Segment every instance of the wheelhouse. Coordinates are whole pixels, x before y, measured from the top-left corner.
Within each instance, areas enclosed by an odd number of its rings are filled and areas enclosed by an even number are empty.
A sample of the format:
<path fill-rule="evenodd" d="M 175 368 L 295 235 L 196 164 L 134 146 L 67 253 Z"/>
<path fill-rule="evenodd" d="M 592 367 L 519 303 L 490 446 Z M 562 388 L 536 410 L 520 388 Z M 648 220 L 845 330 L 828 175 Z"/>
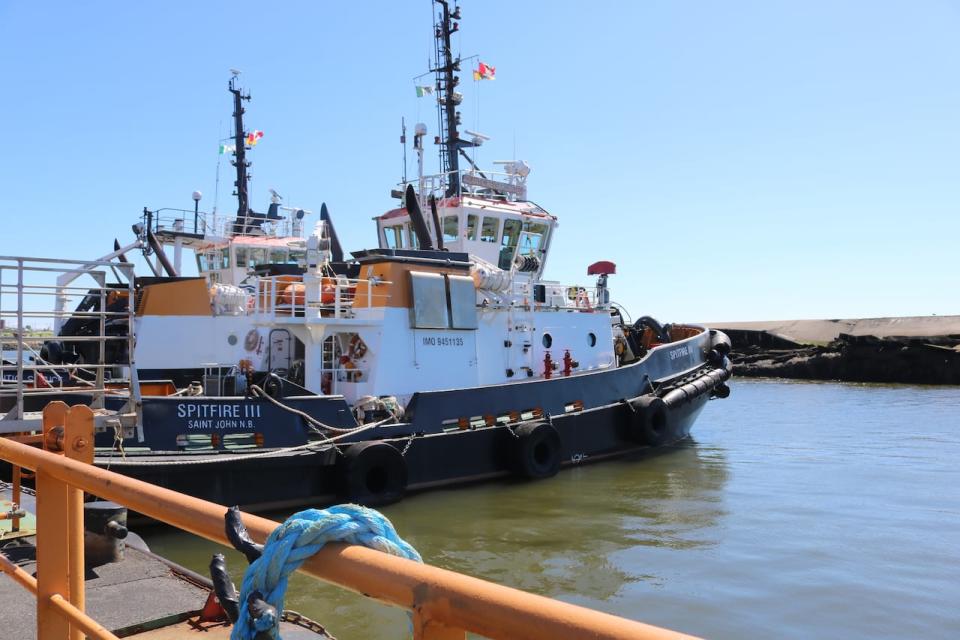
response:
<path fill-rule="evenodd" d="M 446 198 L 437 203 L 438 225 L 428 223 L 429 232 L 435 244 L 451 251 L 466 253 L 477 257 L 506 271 L 524 263 L 524 258 L 534 258 L 538 266 L 537 273 L 541 272 L 545 263 L 553 231 L 557 224 L 556 218 L 534 203 L 489 200 L 477 197 Z M 409 214 L 405 208 L 398 208 L 376 218 L 379 247 L 389 249 L 419 249 L 416 234 L 412 228 Z M 429 212 L 429 204 L 423 208 Z"/>

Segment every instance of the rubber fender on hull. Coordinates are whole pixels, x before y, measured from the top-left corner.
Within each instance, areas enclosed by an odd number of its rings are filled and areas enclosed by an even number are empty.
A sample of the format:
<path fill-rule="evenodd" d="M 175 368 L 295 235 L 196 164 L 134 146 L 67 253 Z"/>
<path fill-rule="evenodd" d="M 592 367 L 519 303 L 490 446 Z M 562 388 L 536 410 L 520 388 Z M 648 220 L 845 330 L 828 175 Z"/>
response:
<path fill-rule="evenodd" d="M 730 387 L 725 383 L 721 383 L 714 388 L 712 394 L 714 397 L 722 399 L 729 397 L 730 393 Z"/>
<path fill-rule="evenodd" d="M 693 380 L 679 387 L 668 392 L 663 396 L 663 400 L 668 407 L 673 407 L 694 399 L 704 394 L 713 392 L 731 376 L 731 366 L 728 358 L 723 357 L 721 367 L 709 370 Z M 727 397 L 716 394 L 720 397 Z"/>
<path fill-rule="evenodd" d="M 541 421 L 522 424 L 513 431 L 516 436 L 514 456 L 515 469 L 518 474 L 531 479 L 540 479 L 554 476 L 559 471 L 561 460 L 561 440 L 558 432 L 551 424 Z"/>
<path fill-rule="evenodd" d="M 338 462 L 337 475 L 339 496 L 343 500 L 369 506 L 387 504 L 400 500 L 404 495 L 408 479 L 407 465 L 401 453 L 394 446 L 382 441 L 371 441 L 352 445 Z"/>
<path fill-rule="evenodd" d="M 652 394 L 647 394 L 630 401 L 628 405 L 633 414 L 628 422 L 629 436 L 633 441 L 653 447 L 663 444 L 667 438 L 669 422 L 668 408 L 662 399 Z"/>
<path fill-rule="evenodd" d="M 40 355 L 41 359 L 51 364 L 63 364 L 63 347 L 62 343 L 55 341 L 47 341 L 41 346 Z"/>
<path fill-rule="evenodd" d="M 711 342 L 711 347 L 723 356 L 729 355 L 732 346 L 731 341 L 727 335 L 722 332 L 715 330 L 710 330 Z"/>

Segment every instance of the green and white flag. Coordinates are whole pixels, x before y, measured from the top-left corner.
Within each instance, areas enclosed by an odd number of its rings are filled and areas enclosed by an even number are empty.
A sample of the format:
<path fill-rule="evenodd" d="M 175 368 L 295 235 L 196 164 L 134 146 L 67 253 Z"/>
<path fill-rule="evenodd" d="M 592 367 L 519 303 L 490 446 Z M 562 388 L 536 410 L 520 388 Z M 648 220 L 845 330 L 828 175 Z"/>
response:
<path fill-rule="evenodd" d="M 432 95 L 434 92 L 434 86 L 421 86 L 417 85 L 416 88 L 416 94 L 418 98 L 427 95 Z"/>
<path fill-rule="evenodd" d="M 236 148 L 235 145 L 227 144 L 219 144 L 219 154 L 221 155 L 234 152 Z"/>

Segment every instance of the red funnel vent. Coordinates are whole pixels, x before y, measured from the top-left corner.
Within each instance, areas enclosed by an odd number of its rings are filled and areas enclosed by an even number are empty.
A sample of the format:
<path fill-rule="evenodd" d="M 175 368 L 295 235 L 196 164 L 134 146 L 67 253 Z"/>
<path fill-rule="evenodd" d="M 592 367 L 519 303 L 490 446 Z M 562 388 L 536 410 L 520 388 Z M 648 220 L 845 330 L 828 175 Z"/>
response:
<path fill-rule="evenodd" d="M 616 266 L 613 262 L 607 261 L 598 261 L 588 267 L 587 275 L 610 275 L 616 273 Z"/>

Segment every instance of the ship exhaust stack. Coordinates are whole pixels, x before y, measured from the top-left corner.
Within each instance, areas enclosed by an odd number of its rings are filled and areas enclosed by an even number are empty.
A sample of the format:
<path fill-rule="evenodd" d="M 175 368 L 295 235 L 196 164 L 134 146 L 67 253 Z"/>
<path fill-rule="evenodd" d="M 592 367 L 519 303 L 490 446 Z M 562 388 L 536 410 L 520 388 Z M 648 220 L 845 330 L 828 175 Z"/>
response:
<path fill-rule="evenodd" d="M 148 243 L 153 250 L 164 269 L 170 277 L 178 277 L 178 273 L 171 263 L 163 250 L 162 246 L 154 234 L 153 231 L 148 229 L 147 232 L 147 239 Z"/>
<path fill-rule="evenodd" d="M 437 242 L 437 248 L 443 252 L 444 248 L 443 233 L 438 212 L 435 195 L 431 195 L 429 199 L 432 217 L 436 234 Z"/>
<path fill-rule="evenodd" d="M 331 258 L 333 262 L 343 262 L 343 251 L 327 208 L 326 204 L 322 202 L 320 214 L 320 219 L 326 223 L 327 231 L 329 235 L 330 241 Z"/>
<path fill-rule="evenodd" d="M 431 237 L 418 201 L 417 195 L 412 185 L 408 185 L 405 192 L 405 205 L 412 224 L 413 229 L 417 237 L 419 248 L 423 250 L 430 250 L 434 249 Z"/>

